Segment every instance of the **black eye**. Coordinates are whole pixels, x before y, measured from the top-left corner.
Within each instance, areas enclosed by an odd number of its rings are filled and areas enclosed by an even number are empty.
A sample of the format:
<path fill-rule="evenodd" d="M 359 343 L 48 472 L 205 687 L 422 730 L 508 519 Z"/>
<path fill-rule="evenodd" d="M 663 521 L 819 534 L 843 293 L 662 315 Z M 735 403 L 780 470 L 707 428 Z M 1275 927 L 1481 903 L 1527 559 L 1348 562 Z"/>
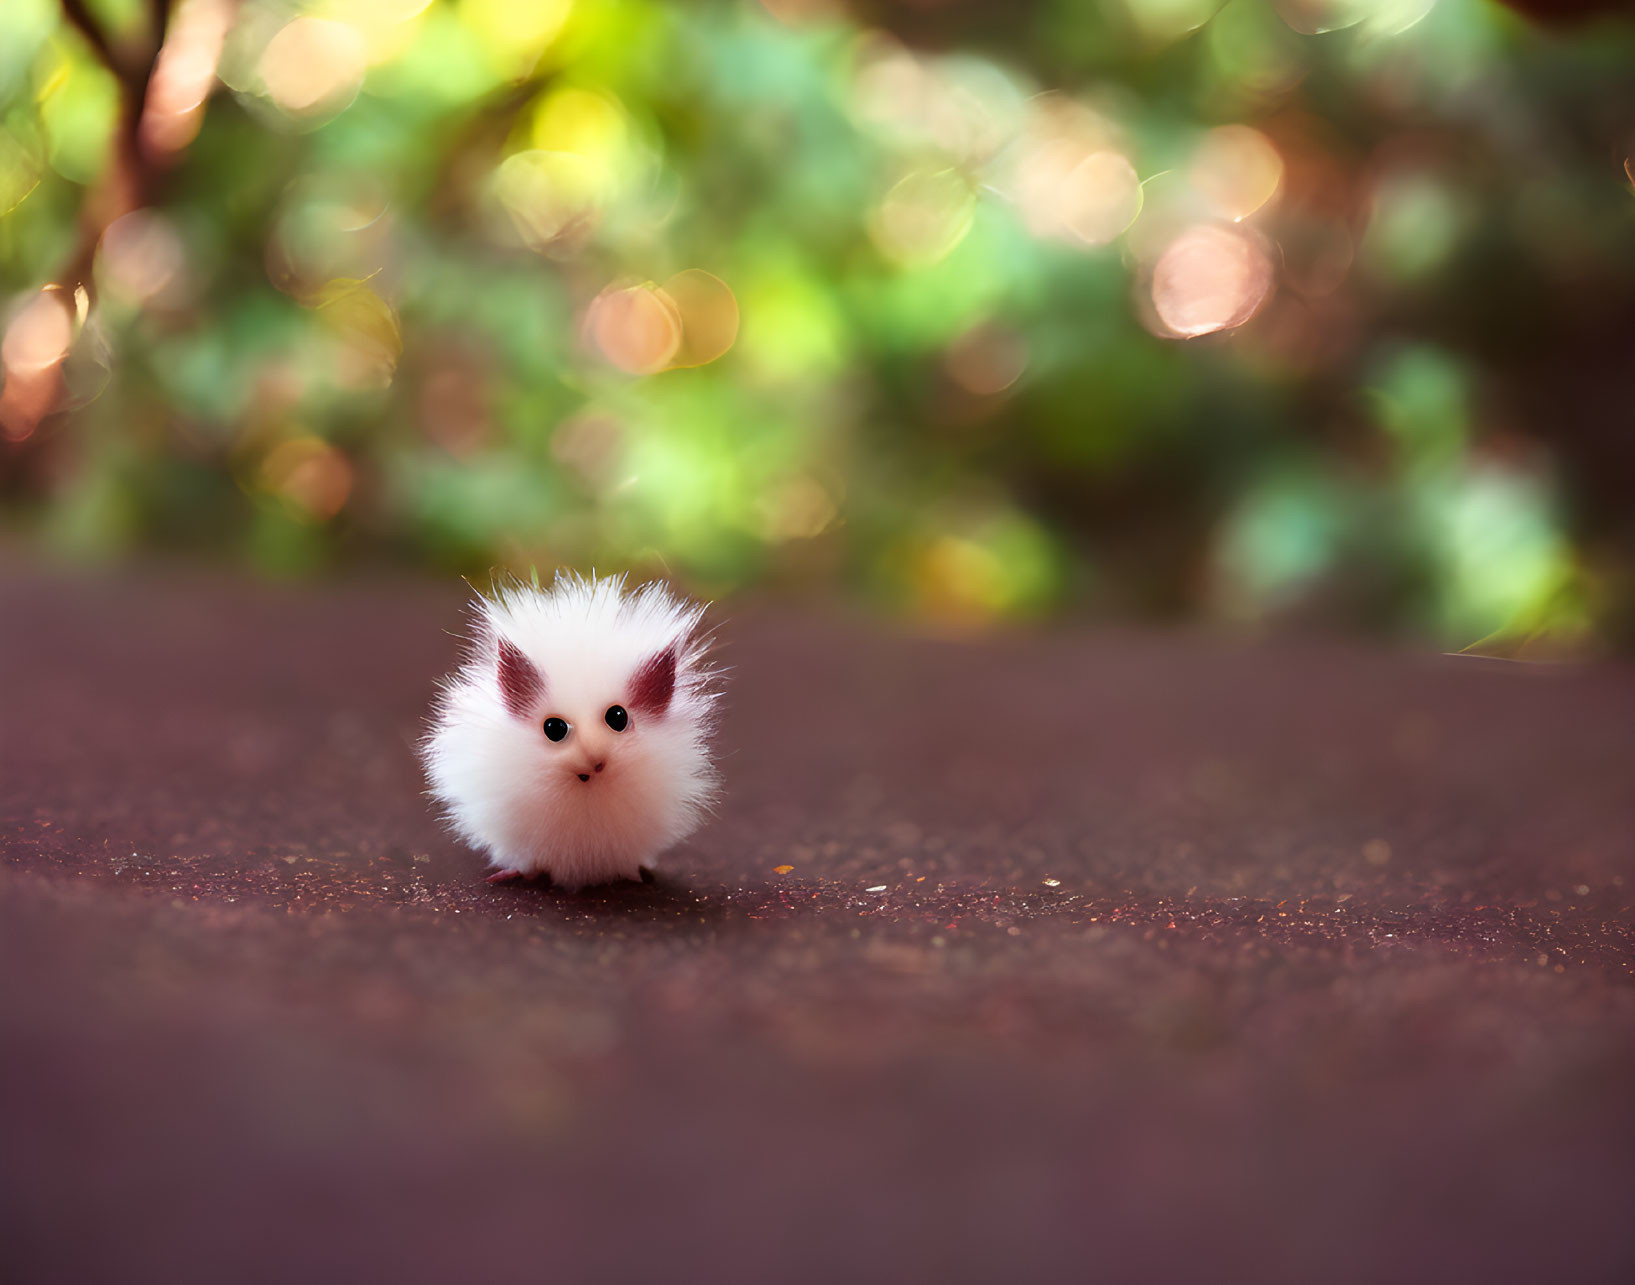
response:
<path fill-rule="evenodd" d="M 606 711 L 604 717 L 608 726 L 616 731 L 624 731 L 628 724 L 629 718 L 627 710 L 619 705 L 612 705 Z"/>
<path fill-rule="evenodd" d="M 548 739 L 554 742 L 559 742 L 564 739 L 570 729 L 568 723 L 561 718 L 553 716 L 545 720 L 543 726 L 544 733 Z"/>

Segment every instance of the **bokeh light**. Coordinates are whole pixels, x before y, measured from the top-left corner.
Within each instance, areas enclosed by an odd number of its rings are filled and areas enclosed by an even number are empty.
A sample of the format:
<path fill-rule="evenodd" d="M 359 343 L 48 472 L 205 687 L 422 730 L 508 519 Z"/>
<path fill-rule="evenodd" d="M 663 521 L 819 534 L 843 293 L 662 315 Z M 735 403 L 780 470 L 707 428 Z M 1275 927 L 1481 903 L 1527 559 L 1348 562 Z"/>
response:
<path fill-rule="evenodd" d="M 1213 17 L 1219 6 L 1219 0 L 1124 0 L 1124 4 L 1132 22 L 1146 37 L 1155 42 L 1165 43 L 1179 39 L 1200 28 Z"/>
<path fill-rule="evenodd" d="M 626 287 L 608 287 L 593 300 L 586 312 L 585 332 L 603 359 L 628 374 L 645 375 L 666 369 L 702 366 L 717 360 L 732 348 L 738 334 L 739 314 L 737 301 L 730 287 L 718 277 L 699 269 L 689 269 L 673 276 L 661 286 L 650 282 Z"/>
<path fill-rule="evenodd" d="M 1306 73 L 1305 46 L 1265 0 L 1233 0 L 1217 13 L 1200 37 L 1207 49 L 1214 73 L 1229 90 L 1253 100 L 1272 100 L 1293 90 Z"/>
<path fill-rule="evenodd" d="M 1219 533 L 1213 550 L 1210 589 L 1213 611 L 1228 619 L 1248 622 L 1269 616 L 1293 605 L 1332 567 L 1347 523 L 1344 495 L 1324 477 L 1285 467 L 1260 479 L 1239 496 Z"/>
<path fill-rule="evenodd" d="M 1361 22 L 1370 9 L 1372 0 L 1275 0 L 1275 10 L 1293 30 L 1304 35 L 1316 35 L 1346 29 Z"/>
<path fill-rule="evenodd" d="M 1116 152 L 1100 151 L 1086 157 L 1063 178 L 1058 189 L 1059 219 L 1065 229 L 1087 245 L 1100 245 L 1109 242 L 1126 230 L 1139 214 L 1142 204 L 1142 187 L 1134 169 L 1126 158 Z"/>
<path fill-rule="evenodd" d="M 331 519 L 344 507 L 352 491 L 354 473 L 351 464 L 340 450 L 316 437 L 304 436 L 283 442 L 271 450 L 262 462 L 258 472 L 260 487 L 285 501 L 305 517 L 319 521 Z"/>
<path fill-rule="evenodd" d="M 1240 326 L 1257 312 L 1271 291 L 1273 275 L 1271 262 L 1259 240 L 1237 229 L 1214 225 L 1197 225 L 1185 231 L 1165 248 L 1152 271 L 1151 299 L 1159 321 L 1175 337 L 1192 338 Z"/>
<path fill-rule="evenodd" d="M 507 77 L 522 75 L 535 65 L 546 48 L 561 32 L 572 10 L 571 0 L 458 0 L 458 12 L 461 24 L 474 35 L 498 72 Z"/>
<path fill-rule="evenodd" d="M 1049 541 L 1034 523 L 1017 511 L 994 507 L 983 498 L 969 497 L 965 506 L 970 512 L 934 531 L 922 533 L 911 539 L 892 561 L 900 561 L 903 581 L 893 589 L 907 595 L 915 610 L 935 620 L 962 627 L 977 626 L 998 616 L 1025 615 L 1037 610 L 1054 592 L 1057 572 Z"/>
<path fill-rule="evenodd" d="M 904 267 L 926 267 L 946 257 L 964 239 L 971 226 L 976 202 L 968 182 L 956 171 L 950 169 L 938 171 L 917 171 L 902 178 L 887 193 L 869 221 L 869 232 L 883 256 Z"/>
<path fill-rule="evenodd" d="M 1379 177 L 1375 190 L 1372 214 L 1362 248 L 1369 265 L 1384 276 L 1406 281 L 1422 278 L 1439 268 L 1456 247 L 1463 215 L 1456 197 L 1436 175 L 1419 168 L 1390 169 Z"/>
<path fill-rule="evenodd" d="M 536 104 L 528 136 L 534 148 L 547 153 L 568 154 L 578 158 L 591 185 L 599 194 L 608 195 L 626 178 L 633 161 L 631 131 L 623 106 L 608 93 L 575 86 L 566 86 L 545 94 Z"/>
<path fill-rule="evenodd" d="M 737 301 L 730 287 L 718 277 L 699 269 L 689 269 L 672 277 L 664 283 L 663 291 L 678 312 L 682 329 L 681 343 L 672 358 L 672 365 L 679 367 L 701 366 L 716 361 L 733 347 L 738 332 L 739 312 Z"/>
<path fill-rule="evenodd" d="M 386 191 L 366 177 L 331 175 L 319 180 L 299 181 L 286 190 L 266 250 L 267 276 L 277 288 L 303 301 L 312 297 L 336 280 L 369 280 L 384 270 L 394 259 L 393 225 Z"/>
<path fill-rule="evenodd" d="M 682 319 L 675 302 L 659 287 L 651 283 L 605 290 L 592 301 L 586 316 L 586 330 L 600 354 L 610 363 L 626 373 L 637 375 L 654 373 L 667 367 L 680 350 L 682 341 Z"/>
<path fill-rule="evenodd" d="M 378 389 L 390 386 L 404 347 L 396 309 L 363 281 L 339 280 L 330 283 L 309 302 L 331 335 L 335 377 L 342 386 L 357 389 Z"/>
<path fill-rule="evenodd" d="M 104 285 L 111 295 L 132 306 L 178 298 L 184 293 L 187 253 L 180 236 L 169 219 L 158 211 L 143 209 L 124 215 L 109 225 L 102 235 L 99 253 Z"/>
<path fill-rule="evenodd" d="M 39 291 L 28 299 L 13 317 L 0 344 L 0 361 L 8 373 L 31 374 L 45 370 L 61 362 L 67 353 L 73 335 L 73 313 L 68 302 L 59 291 Z"/>
<path fill-rule="evenodd" d="M 305 16 L 290 21 L 271 38 L 256 65 L 260 81 L 272 103 L 294 118 L 313 118 L 331 115 L 349 105 L 361 87 L 367 62 L 367 46 L 357 29 L 346 23 Z"/>
<path fill-rule="evenodd" d="M 1635 52 L 1635 34 L 1559 32 L 1544 43 L 1501 8 L 1452 0 L 1109 0 L 1096 22 L 1052 4 L 982 26 L 942 5 L 860 11 L 844 4 L 574 5 L 567 0 L 176 0 L 132 147 L 123 123 L 131 69 L 144 70 L 151 8 L 133 0 L 87 5 L 121 64 L 117 75 L 49 0 L 0 4 L 0 293 L 11 299 L 2 410 L 19 527 L 106 551 L 187 531 L 269 568 L 319 569 L 339 551 L 479 570 L 513 557 L 666 567 L 719 593 L 778 576 L 972 623 L 1058 606 L 1140 604 L 1255 621 L 1367 598 L 1356 619 L 1448 635 L 1501 620 L 1607 621 L 1634 558 L 1580 534 L 1622 530 L 1585 479 L 1603 474 L 1615 334 L 1635 268 L 1627 224 L 1629 113 L 1598 105 Z M 1484 574 L 1475 531 L 1509 531 Z M 1539 409 L 1571 405 L 1558 433 Z M 1472 111 L 1503 85 L 1503 112 Z M 1175 343 L 1229 331 L 1230 343 Z"/>
<path fill-rule="evenodd" d="M 0 391 L 0 429 L 10 440 L 20 440 L 32 434 L 40 419 L 51 410 L 60 388 L 60 369 L 67 356 L 73 339 L 75 317 L 72 302 L 59 291 L 37 291 L 14 312 L 0 342 L 0 371 L 4 377 L 4 387 Z"/>
<path fill-rule="evenodd" d="M 1019 124 L 1023 110 L 1021 93 L 1009 75 L 988 61 L 967 57 L 925 58 L 906 49 L 893 38 L 873 32 L 858 46 L 850 106 L 857 122 L 908 156 L 934 151 L 953 163 L 968 167 L 981 165 L 991 159 L 1009 142 Z"/>
<path fill-rule="evenodd" d="M 1218 217 L 1238 222 L 1261 209 L 1277 192 L 1283 176 L 1284 164 L 1275 146 L 1259 131 L 1244 125 L 1228 125 L 1209 131 L 1193 155 L 1189 173 L 1193 184 Z"/>
<path fill-rule="evenodd" d="M 389 62 L 400 57 L 410 49 L 420 34 L 417 21 L 434 0 L 319 0 L 314 7 L 318 16 L 340 20 L 358 31 L 364 42 L 368 62 L 371 66 Z"/>
<path fill-rule="evenodd" d="M 774 543 L 813 538 L 825 531 L 836 519 L 838 510 L 833 498 L 820 482 L 809 476 L 799 476 L 774 485 L 761 498 L 757 506 L 763 538 Z"/>
<path fill-rule="evenodd" d="M 949 375 L 958 386 L 974 396 L 992 397 L 1011 387 L 1021 376 L 1027 365 L 1027 345 L 1019 333 L 985 324 L 974 327 L 957 338 L 948 348 L 943 361 Z"/>
<path fill-rule="evenodd" d="M 1120 149 L 1112 126 L 1097 111 L 1060 95 L 1051 94 L 1035 99 L 1018 142 L 1009 188 L 1024 224 L 1034 235 L 1090 245 L 1104 245 L 1126 230 L 1141 211 L 1144 193 L 1133 165 Z"/>
<path fill-rule="evenodd" d="M 599 187 L 592 165 L 585 158 L 566 152 L 530 149 L 510 154 L 493 173 L 492 194 L 506 212 L 518 238 L 529 248 L 542 252 L 573 241 L 588 231 L 599 202 Z"/>
<path fill-rule="evenodd" d="M 1431 532 L 1445 592 L 1441 604 L 1444 628 L 1450 633 L 1479 639 L 1507 627 L 1525 635 L 1549 623 L 1552 613 L 1564 613 L 1573 624 L 1572 595 L 1567 591 L 1575 574 L 1571 553 L 1553 513 L 1548 482 L 1534 471 L 1513 461 L 1479 460 L 1440 476 L 1422 490 L 1422 517 Z"/>

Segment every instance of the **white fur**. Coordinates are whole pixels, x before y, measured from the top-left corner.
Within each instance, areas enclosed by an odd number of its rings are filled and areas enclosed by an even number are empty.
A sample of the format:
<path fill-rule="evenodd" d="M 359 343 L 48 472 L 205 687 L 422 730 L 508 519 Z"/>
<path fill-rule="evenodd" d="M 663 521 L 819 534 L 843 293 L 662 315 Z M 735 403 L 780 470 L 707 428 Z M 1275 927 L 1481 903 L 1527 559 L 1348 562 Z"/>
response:
<path fill-rule="evenodd" d="M 661 583 L 627 591 L 624 580 L 559 574 L 548 590 L 510 582 L 474 604 L 475 636 L 462 666 L 444 682 L 421 752 L 433 795 L 443 805 L 452 828 L 503 873 L 544 874 L 564 888 L 640 876 L 641 868 L 699 826 L 717 794 L 718 778 L 708 747 L 718 695 L 698 631 L 704 608 L 680 601 Z M 674 694 L 663 714 L 638 713 L 632 706 L 631 680 L 643 663 L 674 644 L 678 654 Z M 507 707 L 499 680 L 500 639 L 519 649 L 544 677 L 545 694 L 523 717 Z M 603 719 L 615 703 L 630 709 L 630 726 L 616 733 Z M 552 716 L 567 720 L 572 729 L 561 742 L 551 742 L 541 729 Z"/>

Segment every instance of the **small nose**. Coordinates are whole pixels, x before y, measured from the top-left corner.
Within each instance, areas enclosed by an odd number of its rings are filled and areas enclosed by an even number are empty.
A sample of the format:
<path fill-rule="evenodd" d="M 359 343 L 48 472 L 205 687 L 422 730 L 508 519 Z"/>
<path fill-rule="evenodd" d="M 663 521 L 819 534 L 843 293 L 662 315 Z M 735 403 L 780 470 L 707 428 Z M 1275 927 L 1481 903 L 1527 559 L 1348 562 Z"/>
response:
<path fill-rule="evenodd" d="M 596 762 L 593 769 L 594 773 L 601 773 L 604 769 L 606 765 L 605 760 Z M 590 773 L 577 773 L 578 779 L 582 782 L 588 782 L 590 778 Z"/>

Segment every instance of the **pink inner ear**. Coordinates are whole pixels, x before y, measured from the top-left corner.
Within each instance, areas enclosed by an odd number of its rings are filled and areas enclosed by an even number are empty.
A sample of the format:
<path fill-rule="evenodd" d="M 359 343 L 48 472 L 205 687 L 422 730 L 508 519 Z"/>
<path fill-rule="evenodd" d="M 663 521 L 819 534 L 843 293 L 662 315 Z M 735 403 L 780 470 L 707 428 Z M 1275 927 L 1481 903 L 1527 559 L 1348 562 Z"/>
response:
<path fill-rule="evenodd" d="M 545 681 L 539 670 L 521 650 L 504 638 L 498 639 L 498 678 L 503 701 L 510 712 L 520 718 L 531 718 L 545 693 Z"/>
<path fill-rule="evenodd" d="M 677 661 L 677 647 L 673 645 L 644 661 L 632 677 L 629 701 L 631 709 L 655 716 L 661 716 L 667 711 L 674 693 Z"/>

